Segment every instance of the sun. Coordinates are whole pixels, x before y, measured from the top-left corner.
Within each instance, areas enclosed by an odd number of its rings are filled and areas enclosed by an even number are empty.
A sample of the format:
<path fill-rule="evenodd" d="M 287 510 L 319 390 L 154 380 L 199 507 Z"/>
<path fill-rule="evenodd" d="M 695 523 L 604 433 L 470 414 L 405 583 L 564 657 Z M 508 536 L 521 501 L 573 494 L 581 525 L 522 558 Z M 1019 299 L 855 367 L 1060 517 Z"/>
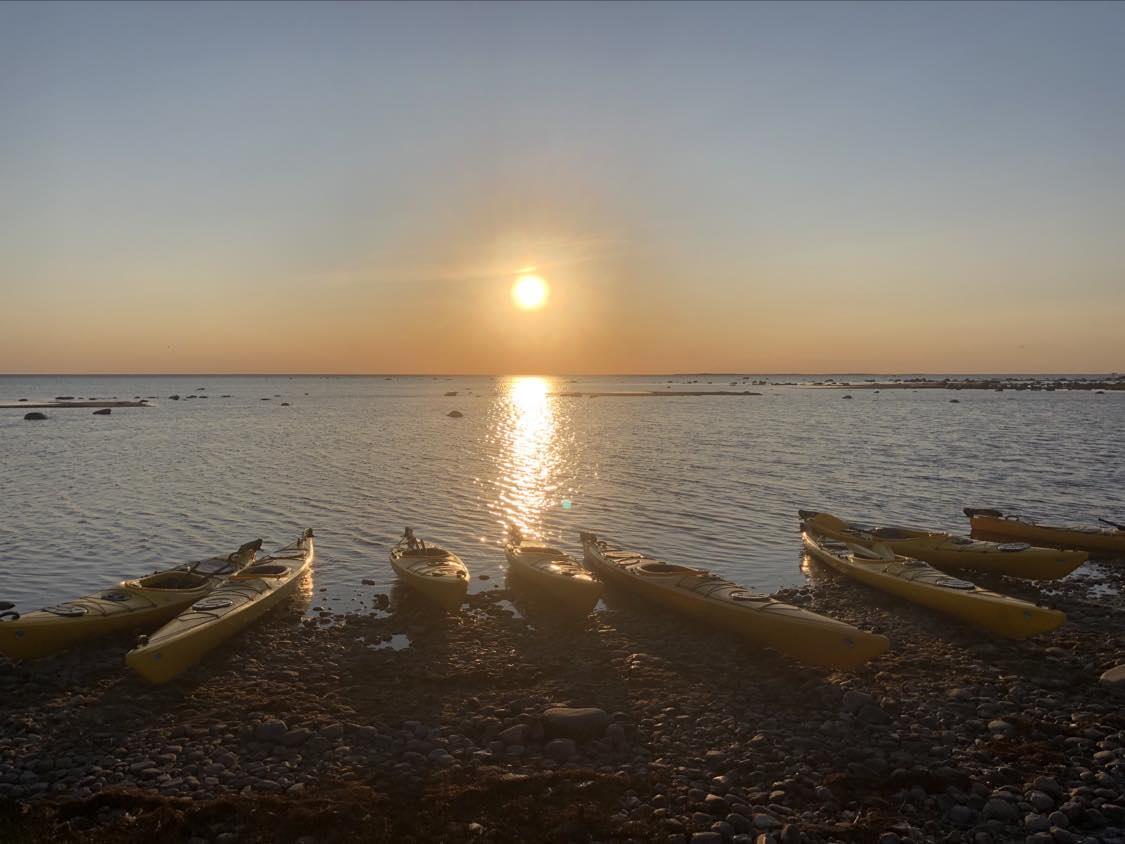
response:
<path fill-rule="evenodd" d="M 541 277 L 531 274 L 525 274 L 518 277 L 512 288 L 512 299 L 517 306 L 524 310 L 537 310 L 545 305 L 549 291 L 548 285 Z"/>

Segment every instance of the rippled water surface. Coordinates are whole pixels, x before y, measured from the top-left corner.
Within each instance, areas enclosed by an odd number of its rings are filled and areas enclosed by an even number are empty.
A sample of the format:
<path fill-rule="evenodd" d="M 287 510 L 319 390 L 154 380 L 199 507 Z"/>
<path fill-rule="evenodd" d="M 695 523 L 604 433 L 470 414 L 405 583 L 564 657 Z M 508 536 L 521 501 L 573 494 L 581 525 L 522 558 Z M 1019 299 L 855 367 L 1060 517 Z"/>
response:
<path fill-rule="evenodd" d="M 0 378 L 0 402 L 21 398 L 157 396 L 152 406 L 93 416 L 89 409 L 51 409 L 45 422 L 24 422 L 21 409 L 0 409 L 0 596 L 27 610 L 170 564 L 228 551 L 257 536 L 276 548 L 310 525 L 319 535 L 314 591 L 317 605 L 342 612 L 371 596 L 370 578 L 383 590 L 393 582 L 386 553 L 405 525 L 461 554 L 472 571 L 474 591 L 503 582 L 502 538 L 509 524 L 578 553 L 578 529 L 590 529 L 664 559 L 707 567 L 749 587 L 769 591 L 803 581 L 796 508 L 813 507 L 853 518 L 966 530 L 962 506 L 998 506 L 1056 519 L 1091 522 L 1100 515 L 1125 521 L 1125 393 L 856 390 L 848 401 L 839 390 L 774 385 L 753 387 L 761 396 L 655 398 L 554 396 L 556 392 L 667 389 L 730 389 L 729 379 L 641 378 L 539 378 L 106 376 Z"/>

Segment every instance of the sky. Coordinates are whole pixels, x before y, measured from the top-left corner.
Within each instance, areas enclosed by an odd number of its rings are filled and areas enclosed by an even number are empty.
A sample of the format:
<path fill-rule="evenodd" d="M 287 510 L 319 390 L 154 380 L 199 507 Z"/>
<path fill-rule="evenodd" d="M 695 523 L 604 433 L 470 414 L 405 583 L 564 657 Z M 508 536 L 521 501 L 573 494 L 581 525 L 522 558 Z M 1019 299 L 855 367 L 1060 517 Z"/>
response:
<path fill-rule="evenodd" d="M 0 372 L 660 373 L 665 372 L 1125 372 L 1125 4 L 976 3 L 774 4 L 639 3 L 289 4 L 0 4 Z M 516 309 L 509 293 L 520 272 L 535 272 L 550 285 L 548 304 L 536 312 Z"/>

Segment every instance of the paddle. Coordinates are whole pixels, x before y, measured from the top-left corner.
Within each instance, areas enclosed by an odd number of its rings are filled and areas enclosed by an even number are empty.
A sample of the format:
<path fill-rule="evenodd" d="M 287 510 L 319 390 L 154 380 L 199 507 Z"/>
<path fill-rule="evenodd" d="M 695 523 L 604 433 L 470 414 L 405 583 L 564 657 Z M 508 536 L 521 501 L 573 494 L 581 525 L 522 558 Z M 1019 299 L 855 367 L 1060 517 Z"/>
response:
<path fill-rule="evenodd" d="M 1098 521 L 1113 527 L 1119 530 L 1125 530 L 1125 525 L 1124 525 L 1099 517 Z"/>

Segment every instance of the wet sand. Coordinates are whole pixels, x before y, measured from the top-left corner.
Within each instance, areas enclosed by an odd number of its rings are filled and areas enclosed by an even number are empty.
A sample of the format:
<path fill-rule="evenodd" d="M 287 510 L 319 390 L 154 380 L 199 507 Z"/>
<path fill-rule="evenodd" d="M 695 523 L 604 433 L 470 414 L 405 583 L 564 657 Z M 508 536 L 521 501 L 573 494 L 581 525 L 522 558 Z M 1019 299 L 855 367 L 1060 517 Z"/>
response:
<path fill-rule="evenodd" d="M 1098 680 L 1102 671 L 1125 660 L 1125 565 L 1089 566 L 1077 577 L 1049 586 L 1069 622 L 1057 632 L 1026 642 L 1005 642 L 814 568 L 810 584 L 777 597 L 888 635 L 893 649 L 852 675 L 811 668 L 611 592 L 607 609 L 577 623 L 558 620 L 504 588 L 476 595 L 459 615 L 445 617 L 397 592 L 392 609 L 335 618 L 325 613 L 304 621 L 296 604 L 278 611 L 168 687 L 150 687 L 123 668 L 127 639 L 112 640 L 45 661 L 0 667 L 5 716 L 0 725 L 0 822 L 15 840 L 172 841 L 486 840 L 761 842 L 904 841 L 1119 841 L 1125 837 L 1125 700 Z M 558 705 L 602 709 L 607 721 L 572 743 L 547 736 L 544 711 Z M 985 583 L 1027 599 L 1042 595 L 1035 585 L 998 580 Z M 388 597 L 372 594 L 371 606 L 384 606 Z"/>

